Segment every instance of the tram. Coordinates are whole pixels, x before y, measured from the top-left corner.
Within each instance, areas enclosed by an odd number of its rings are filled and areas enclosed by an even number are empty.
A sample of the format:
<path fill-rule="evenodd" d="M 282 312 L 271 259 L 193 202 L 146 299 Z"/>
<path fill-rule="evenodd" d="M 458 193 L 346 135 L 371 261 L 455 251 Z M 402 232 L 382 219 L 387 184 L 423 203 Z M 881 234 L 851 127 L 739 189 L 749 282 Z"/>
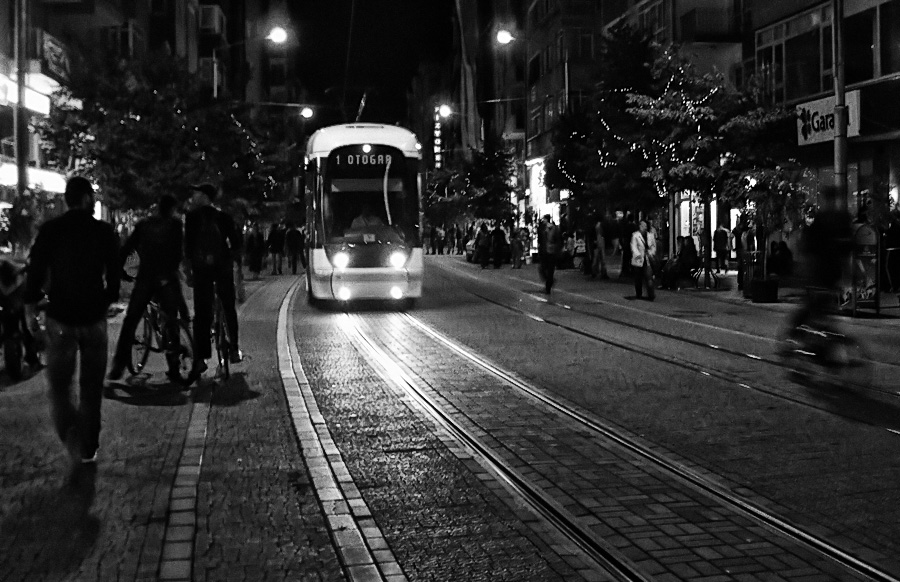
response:
<path fill-rule="evenodd" d="M 305 173 L 305 191 L 308 240 L 307 287 L 310 304 L 322 300 L 352 301 L 362 299 L 396 301 L 410 305 L 422 295 L 424 264 L 421 230 L 421 146 L 413 133 L 401 127 L 369 123 L 356 123 L 325 127 L 315 132 L 307 142 Z"/>

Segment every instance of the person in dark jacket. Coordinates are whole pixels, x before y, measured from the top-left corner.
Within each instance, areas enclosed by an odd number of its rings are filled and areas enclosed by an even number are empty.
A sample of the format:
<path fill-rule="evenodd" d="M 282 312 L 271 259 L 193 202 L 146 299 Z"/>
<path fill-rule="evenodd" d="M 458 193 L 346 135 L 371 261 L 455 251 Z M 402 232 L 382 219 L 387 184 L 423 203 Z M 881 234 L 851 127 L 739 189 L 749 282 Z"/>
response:
<path fill-rule="evenodd" d="M 120 264 L 124 264 L 130 254 L 136 252 L 140 260 L 139 267 L 119 337 L 109 376 L 110 381 L 120 380 L 131 360 L 131 351 L 136 329 L 150 300 L 156 298 L 165 317 L 165 327 L 162 331 L 166 334 L 170 346 L 178 345 L 179 335 L 177 320 L 180 308 L 184 302 L 180 279 L 180 267 L 183 257 L 183 224 L 174 214 L 176 199 L 170 195 L 163 195 L 159 200 L 157 214 L 138 223 L 122 247 Z M 169 353 L 168 358 L 168 378 L 173 381 L 180 382 L 178 353 Z"/>
<path fill-rule="evenodd" d="M 475 245 L 478 261 L 483 269 L 487 268 L 490 262 L 491 238 L 487 223 L 482 223 L 477 233 Z"/>
<path fill-rule="evenodd" d="M 230 343 L 230 362 L 236 364 L 241 362 L 243 357 L 239 347 L 238 323 L 235 303 L 234 268 L 235 258 L 240 256 L 240 241 L 233 218 L 211 204 L 218 196 L 220 189 L 209 183 L 193 187 L 195 194 L 193 200 L 195 207 L 187 213 L 185 220 L 185 252 L 189 283 L 193 288 L 194 310 L 193 331 L 195 347 L 194 356 L 194 367 L 188 378 L 188 384 L 195 382 L 207 368 L 205 361 L 212 353 L 210 340 L 216 294 L 222 302 Z M 220 238 L 216 254 L 204 260 L 206 253 L 198 252 L 206 244 L 201 236 L 205 229 L 204 224 L 215 223 Z"/>
<path fill-rule="evenodd" d="M 89 502 L 92 498 L 101 425 L 101 408 L 104 377 L 108 360 L 107 313 L 110 304 L 118 300 L 120 288 L 119 240 L 111 224 L 93 218 L 94 193 L 92 184 L 84 177 L 76 176 L 68 179 L 64 196 L 68 210 L 62 215 L 43 223 L 32 248 L 24 298 L 29 329 L 36 334 L 42 334 L 37 316 L 37 304 L 44 296 L 43 287 L 47 285 L 46 339 L 47 373 L 52 417 L 57 435 L 66 445 L 72 464 L 68 484 L 87 494 Z M 74 405 L 70 391 L 76 368 L 80 362 L 78 406 Z"/>
<path fill-rule="evenodd" d="M 505 231 L 498 221 L 491 233 L 491 244 L 494 268 L 497 269 L 501 268 L 507 251 L 508 245 Z"/>
<path fill-rule="evenodd" d="M 299 228 L 295 227 L 292 223 L 288 223 L 285 235 L 285 249 L 289 265 L 293 275 L 297 274 L 298 261 L 303 248 L 303 235 Z"/>
<path fill-rule="evenodd" d="M 262 269 L 263 259 L 266 253 L 266 243 L 265 238 L 258 225 L 254 223 L 251 227 L 246 238 L 245 246 L 247 259 L 247 266 L 255 281 L 259 279 Z"/>

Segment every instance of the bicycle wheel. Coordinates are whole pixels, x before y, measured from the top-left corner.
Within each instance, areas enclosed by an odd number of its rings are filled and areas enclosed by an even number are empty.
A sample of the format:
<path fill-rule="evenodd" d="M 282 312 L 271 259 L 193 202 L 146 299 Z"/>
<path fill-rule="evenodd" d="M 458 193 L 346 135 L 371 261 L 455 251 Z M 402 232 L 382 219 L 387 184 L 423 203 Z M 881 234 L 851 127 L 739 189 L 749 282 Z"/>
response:
<path fill-rule="evenodd" d="M 154 332 L 152 323 L 150 319 L 149 307 L 142 317 L 136 329 L 132 343 L 131 358 L 128 367 L 132 375 L 140 374 L 147 362 L 149 355 L 152 350 L 152 345 Z"/>
<path fill-rule="evenodd" d="M 217 303 L 213 333 L 213 341 L 216 348 L 219 368 L 223 377 L 227 380 L 230 376 L 230 344 L 224 316 L 224 308 L 218 299 Z"/>
<path fill-rule="evenodd" d="M 167 351 L 167 358 L 173 356 L 177 357 L 178 363 L 177 371 L 178 379 L 182 382 L 186 382 L 194 365 L 194 347 L 192 335 L 190 328 L 187 322 L 179 320 L 177 324 L 179 332 L 178 346 L 170 347 Z"/>

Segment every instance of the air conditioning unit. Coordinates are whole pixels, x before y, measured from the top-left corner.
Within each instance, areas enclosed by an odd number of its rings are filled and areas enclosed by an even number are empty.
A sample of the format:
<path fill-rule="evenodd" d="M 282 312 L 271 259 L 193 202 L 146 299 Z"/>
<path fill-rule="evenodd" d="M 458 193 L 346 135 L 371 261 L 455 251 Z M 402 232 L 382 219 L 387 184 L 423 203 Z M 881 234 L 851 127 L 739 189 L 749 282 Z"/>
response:
<path fill-rule="evenodd" d="M 200 30 L 201 34 L 224 36 L 226 28 L 226 21 L 224 13 L 219 5 L 201 5 L 200 18 Z"/>

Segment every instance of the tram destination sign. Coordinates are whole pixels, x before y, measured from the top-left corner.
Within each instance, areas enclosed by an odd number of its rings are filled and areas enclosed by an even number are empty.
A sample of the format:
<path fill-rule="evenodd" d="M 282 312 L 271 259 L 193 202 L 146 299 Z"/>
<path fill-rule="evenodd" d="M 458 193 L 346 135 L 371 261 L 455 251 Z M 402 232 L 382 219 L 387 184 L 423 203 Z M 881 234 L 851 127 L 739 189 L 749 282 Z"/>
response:
<path fill-rule="evenodd" d="M 387 146 L 372 145 L 364 152 L 361 146 L 354 146 L 341 148 L 332 153 L 329 157 L 329 165 L 332 171 L 344 177 L 379 177 L 384 175 L 385 171 L 389 171 L 391 175 L 397 174 L 403 166 L 403 155 L 397 150 Z"/>
<path fill-rule="evenodd" d="M 834 111 L 835 99 L 833 96 L 797 105 L 797 133 L 798 145 L 804 145 L 832 141 L 835 135 L 835 116 Z M 847 133 L 848 137 L 860 136 L 860 90 L 856 90 L 846 93 L 846 103 L 848 111 L 848 124 Z"/>

